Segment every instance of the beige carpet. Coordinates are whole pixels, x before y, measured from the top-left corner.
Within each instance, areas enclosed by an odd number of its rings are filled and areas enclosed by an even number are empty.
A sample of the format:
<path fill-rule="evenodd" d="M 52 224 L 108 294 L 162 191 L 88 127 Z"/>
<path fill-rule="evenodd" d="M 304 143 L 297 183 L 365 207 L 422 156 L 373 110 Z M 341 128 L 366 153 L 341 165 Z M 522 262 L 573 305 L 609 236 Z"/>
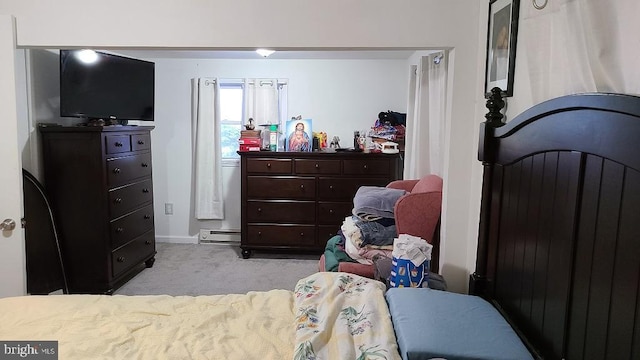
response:
<path fill-rule="evenodd" d="M 317 265 L 320 255 L 282 254 L 254 253 L 250 259 L 242 259 L 238 245 L 214 244 L 181 244 L 157 243 L 156 262 L 152 268 L 144 270 L 116 291 L 115 294 L 128 295 L 156 295 L 160 294 L 177 295 L 208 295 L 238 293 L 245 293 L 249 291 L 265 291 L 275 289 L 292 290 L 299 279 L 317 272 Z"/>

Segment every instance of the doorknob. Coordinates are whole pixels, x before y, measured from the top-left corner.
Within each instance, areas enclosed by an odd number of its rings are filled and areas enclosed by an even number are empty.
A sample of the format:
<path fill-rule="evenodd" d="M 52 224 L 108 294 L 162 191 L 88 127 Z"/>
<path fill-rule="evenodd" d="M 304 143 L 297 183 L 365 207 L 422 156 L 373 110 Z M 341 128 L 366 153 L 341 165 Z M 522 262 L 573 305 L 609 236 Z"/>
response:
<path fill-rule="evenodd" d="M 0 224 L 0 230 L 3 231 L 10 231 L 15 229 L 16 225 L 15 221 L 11 219 L 6 219 L 1 223 Z"/>

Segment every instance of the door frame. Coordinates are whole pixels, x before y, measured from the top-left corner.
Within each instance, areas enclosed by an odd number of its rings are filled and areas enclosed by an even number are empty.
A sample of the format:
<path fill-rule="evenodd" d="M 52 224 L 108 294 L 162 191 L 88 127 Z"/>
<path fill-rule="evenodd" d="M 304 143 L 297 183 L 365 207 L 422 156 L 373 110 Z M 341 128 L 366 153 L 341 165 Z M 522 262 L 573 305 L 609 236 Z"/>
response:
<path fill-rule="evenodd" d="M 0 14 L 0 78 L 4 80 L 0 82 L 0 145 L 0 187 L 0 222 L 6 219 L 13 219 L 17 225 L 13 231 L 0 231 L 0 297 L 26 295 L 26 272 L 25 235 L 21 223 L 23 208 L 22 167 L 18 141 L 17 101 L 16 78 L 16 34 L 15 17 L 8 15 Z"/>

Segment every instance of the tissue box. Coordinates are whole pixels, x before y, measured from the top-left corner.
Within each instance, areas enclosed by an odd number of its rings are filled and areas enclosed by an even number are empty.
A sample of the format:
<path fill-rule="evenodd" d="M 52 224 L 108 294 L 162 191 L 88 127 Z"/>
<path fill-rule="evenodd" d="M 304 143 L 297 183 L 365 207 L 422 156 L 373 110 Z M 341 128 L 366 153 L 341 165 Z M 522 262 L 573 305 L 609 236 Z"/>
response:
<path fill-rule="evenodd" d="M 390 278 L 390 285 L 393 287 L 428 287 L 428 280 L 431 256 L 432 246 L 421 238 L 404 234 L 402 234 L 394 240 L 392 256 L 392 268 Z"/>

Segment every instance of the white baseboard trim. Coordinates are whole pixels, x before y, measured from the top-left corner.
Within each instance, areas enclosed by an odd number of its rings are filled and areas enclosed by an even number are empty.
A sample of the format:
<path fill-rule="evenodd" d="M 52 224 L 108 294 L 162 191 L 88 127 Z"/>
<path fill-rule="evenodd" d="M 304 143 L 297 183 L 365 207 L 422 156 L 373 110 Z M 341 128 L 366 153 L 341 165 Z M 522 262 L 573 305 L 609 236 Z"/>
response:
<path fill-rule="evenodd" d="M 201 243 L 220 242 L 239 242 L 241 238 L 240 230 L 228 229 L 200 229 L 199 236 L 199 240 Z"/>
<path fill-rule="evenodd" d="M 198 236 L 166 236 L 156 235 L 156 242 L 163 243 L 171 243 L 192 244 L 198 244 Z"/>

